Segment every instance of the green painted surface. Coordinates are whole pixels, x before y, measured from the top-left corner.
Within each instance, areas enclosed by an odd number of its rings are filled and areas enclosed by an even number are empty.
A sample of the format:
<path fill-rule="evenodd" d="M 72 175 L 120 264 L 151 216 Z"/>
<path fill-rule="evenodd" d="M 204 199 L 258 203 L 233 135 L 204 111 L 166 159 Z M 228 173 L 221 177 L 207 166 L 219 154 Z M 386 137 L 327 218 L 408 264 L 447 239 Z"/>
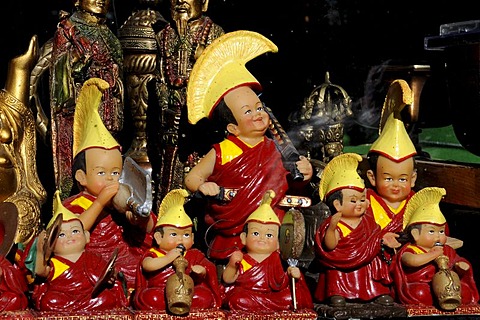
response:
<path fill-rule="evenodd" d="M 480 157 L 464 149 L 456 137 L 451 126 L 445 126 L 447 127 L 435 128 L 431 128 L 423 129 L 419 136 L 419 142 L 423 152 L 429 153 L 431 160 L 440 160 L 467 163 L 473 163 L 480 164 Z M 348 137 L 345 140 L 344 152 L 352 152 L 364 155 L 368 152 L 371 144 L 367 144 L 354 146 L 347 145 Z"/>

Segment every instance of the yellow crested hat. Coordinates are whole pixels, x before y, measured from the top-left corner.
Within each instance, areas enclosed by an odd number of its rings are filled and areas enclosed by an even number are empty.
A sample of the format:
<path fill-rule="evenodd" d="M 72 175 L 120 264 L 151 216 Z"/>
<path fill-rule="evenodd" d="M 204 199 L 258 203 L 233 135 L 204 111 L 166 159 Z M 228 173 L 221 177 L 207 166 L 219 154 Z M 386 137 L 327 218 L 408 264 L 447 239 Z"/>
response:
<path fill-rule="evenodd" d="M 432 187 L 426 187 L 415 193 L 408 202 L 405 211 L 403 218 L 403 229 L 413 224 L 426 223 L 438 225 L 442 225 L 446 223 L 446 220 L 440 209 L 439 204 L 442 199 L 446 194 L 446 190 L 444 188 Z"/>
<path fill-rule="evenodd" d="M 264 195 L 260 204 L 258 208 L 253 212 L 249 215 L 245 223 L 252 222 L 252 221 L 256 222 L 265 223 L 263 224 L 271 223 L 281 225 L 279 218 L 273 210 L 271 206 L 272 201 L 275 196 L 275 192 L 272 190 L 268 190 Z"/>
<path fill-rule="evenodd" d="M 319 191 L 320 199 L 323 201 L 332 193 L 338 190 L 348 188 L 362 191 L 366 188 L 363 180 L 359 175 L 357 171 L 358 165 L 362 160 L 362 158 L 359 154 L 353 153 L 345 153 L 336 156 L 329 162 L 324 169 L 320 180 Z"/>
<path fill-rule="evenodd" d="M 413 100 L 413 94 L 407 82 L 401 79 L 397 79 L 391 83 L 383 106 L 379 129 L 380 135 L 370 148 L 370 152 L 376 152 L 396 162 L 400 162 L 417 154 L 416 149 L 406 130 L 400 113 L 405 106 L 411 104 Z"/>
<path fill-rule="evenodd" d="M 109 88 L 109 84 L 105 81 L 99 78 L 91 78 L 84 82 L 79 94 L 76 104 L 74 117 L 73 134 L 73 159 L 79 152 L 92 147 L 98 147 L 106 149 L 120 148 L 119 144 L 107 129 L 104 124 L 98 112 L 98 108 L 104 91 Z"/>
<path fill-rule="evenodd" d="M 58 214 L 62 214 L 62 219 L 64 222 L 73 220 L 78 219 L 79 221 L 79 217 L 75 214 L 63 206 L 60 196 L 60 192 L 61 191 L 57 190 L 54 195 L 53 206 L 53 215 L 49 222 L 47 226 L 47 230 L 54 223 L 57 218 Z"/>
<path fill-rule="evenodd" d="M 191 219 L 186 213 L 184 206 L 185 200 L 189 194 L 186 189 L 173 189 L 165 196 L 160 205 L 156 227 L 161 226 L 171 226 L 180 228 L 184 228 L 193 226 L 193 223 Z"/>
<path fill-rule="evenodd" d="M 189 83 L 187 89 L 187 96 L 188 118 L 190 123 L 195 124 L 201 119 L 205 117 L 209 117 L 214 108 L 227 92 L 239 86 L 247 85 L 257 90 L 261 90 L 261 85 L 253 75 L 246 69 L 245 64 L 252 59 L 266 52 L 277 52 L 278 48 L 274 43 L 262 35 L 258 33 L 250 31 L 241 30 L 224 34 L 216 39 L 209 45 L 205 49 L 195 63 L 189 77 Z"/>

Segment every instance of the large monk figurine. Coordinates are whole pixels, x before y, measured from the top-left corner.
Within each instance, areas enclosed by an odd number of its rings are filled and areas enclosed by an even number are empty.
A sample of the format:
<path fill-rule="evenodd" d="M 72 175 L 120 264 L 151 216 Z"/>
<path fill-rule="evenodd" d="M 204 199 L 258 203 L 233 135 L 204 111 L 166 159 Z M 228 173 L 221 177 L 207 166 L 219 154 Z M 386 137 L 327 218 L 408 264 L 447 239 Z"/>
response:
<path fill-rule="evenodd" d="M 115 279 L 115 273 L 110 274 L 108 260 L 104 260 L 102 256 L 85 248 L 90 240 L 90 233 L 84 229 L 79 217 L 65 208 L 61 203 L 59 191 L 56 191 L 54 202 L 54 215 L 47 226 L 48 234 L 44 231 L 40 234 L 40 240 L 37 244 L 37 258 L 35 271 L 38 277 L 32 296 L 32 301 L 36 310 L 64 312 L 107 310 L 119 308 L 127 306 L 127 299 L 121 282 Z M 96 294 L 96 287 L 102 285 L 101 281 L 106 274 L 112 278 L 106 280 L 105 288 Z M 62 220 L 59 226 L 55 224 L 59 215 Z"/>
<path fill-rule="evenodd" d="M 184 205 L 188 192 L 183 189 L 174 189 L 167 194 L 160 206 L 158 220 L 154 233 L 155 245 L 145 252 L 139 264 L 136 281 L 136 287 L 134 299 L 134 308 L 142 310 L 156 310 L 169 311 L 167 298 L 171 298 L 166 291 L 167 280 L 177 272 L 174 261 L 181 255 L 189 263 L 185 270 L 185 274 L 191 277 L 194 283 L 193 294 L 188 310 L 198 310 L 219 309 L 222 302 L 216 268 L 214 264 L 206 258 L 200 250 L 192 247 L 194 243 L 193 222 L 185 212 Z M 179 301 L 184 300 L 180 296 Z"/>
<path fill-rule="evenodd" d="M 223 35 L 207 47 L 195 64 L 191 74 L 187 94 L 189 122 L 194 123 L 205 117 L 209 117 L 215 125 L 218 125 L 221 132 L 227 132 L 227 137 L 211 149 L 188 174 L 185 179 L 185 185 L 192 192 L 198 192 L 209 198 L 217 197 L 221 199 L 209 201 L 205 214 L 205 221 L 213 232 L 208 253 L 209 257 L 215 260 L 226 260 L 231 253 L 243 247 L 240 235 L 247 218 L 259 204 L 266 190 L 273 190 L 277 196 L 272 201 L 272 207 L 282 222 L 285 211 L 279 204 L 290 188 L 301 188 L 311 179 L 313 170 L 309 161 L 302 155 L 295 165 L 303 175 L 303 182 L 294 182 L 291 175 L 284 167 L 281 154 L 273 140 L 265 135 L 270 124 L 270 118 L 257 94 L 262 86 L 245 67 L 246 62 L 265 52 L 277 52 L 277 47 L 272 42 L 258 33 L 247 31 L 238 31 Z M 223 190 L 235 189 L 234 197 Z"/>
<path fill-rule="evenodd" d="M 271 206 L 275 193 L 269 189 L 265 194 L 260 205 L 247 219 L 240 237 L 245 249 L 236 251 L 231 255 L 222 275 L 226 293 L 224 301 L 224 308 L 235 311 L 260 312 L 274 312 L 301 309 L 312 309 L 313 305 L 311 295 L 301 270 L 295 266 L 284 267 L 279 251 L 279 237 L 280 221 Z"/>
<path fill-rule="evenodd" d="M 433 306 L 452 311 L 461 305 L 470 305 L 478 303 L 479 295 L 473 274 L 472 265 L 464 258 L 459 256 L 453 248 L 447 244 L 446 227 L 446 220 L 440 209 L 440 203 L 446 192 L 444 188 L 428 187 L 417 192 L 408 202 L 403 219 L 403 232 L 399 240 L 404 244 L 395 257 L 392 267 L 392 273 L 397 301 L 406 305 L 414 305 Z M 446 269 L 442 272 L 449 274 L 448 280 L 439 286 L 435 284 L 434 277 L 441 267 Z M 445 290 L 436 293 L 435 286 Z M 454 282 L 454 272 L 458 278 L 459 282 Z"/>

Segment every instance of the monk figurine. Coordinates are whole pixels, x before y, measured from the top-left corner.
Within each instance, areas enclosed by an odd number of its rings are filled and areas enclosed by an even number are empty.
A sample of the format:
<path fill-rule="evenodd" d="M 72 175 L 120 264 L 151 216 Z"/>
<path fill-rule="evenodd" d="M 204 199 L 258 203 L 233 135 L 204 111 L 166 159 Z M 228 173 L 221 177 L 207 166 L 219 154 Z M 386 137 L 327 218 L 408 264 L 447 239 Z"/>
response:
<path fill-rule="evenodd" d="M 479 293 L 474 279 L 472 267 L 469 261 L 457 254 L 455 250 L 447 244 L 446 227 L 446 220 L 440 208 L 440 203 L 446 192 L 444 188 L 428 187 L 417 192 L 408 203 L 403 218 L 403 231 L 399 241 L 404 244 L 395 257 L 392 267 L 392 274 L 394 281 L 395 295 L 399 303 L 407 305 L 413 305 L 432 306 L 449 311 L 454 311 L 459 305 L 476 305 L 479 300 Z M 444 273 L 447 278 L 438 285 L 436 281 L 437 273 Z"/>
<path fill-rule="evenodd" d="M 388 267 L 381 259 L 381 244 L 383 233 L 380 227 L 371 216 L 365 214 L 370 202 L 366 198 L 366 192 L 364 182 L 357 172 L 358 166 L 362 159 L 360 155 L 353 153 L 346 153 L 334 157 L 325 167 L 321 177 L 319 189 L 320 199 L 326 203 L 332 215 L 323 221 L 316 232 L 315 241 L 316 258 L 320 266 L 319 275 L 315 296 L 316 300 L 321 302 L 326 301 L 333 307 L 344 307 L 347 302 L 374 302 L 378 304 L 389 306 L 393 305 L 393 299 L 390 295 L 390 286 L 392 281 L 390 277 Z"/>
<path fill-rule="evenodd" d="M 192 305 L 181 307 L 186 308 L 187 313 L 191 310 L 197 310 L 220 309 L 222 301 L 216 268 L 214 264 L 206 258 L 200 250 L 192 247 L 194 243 L 193 222 L 185 212 L 184 205 L 188 192 L 183 189 L 174 189 L 164 198 L 159 209 L 158 220 L 154 232 L 155 245 L 145 252 L 138 267 L 134 300 L 134 308 L 142 310 L 157 310 L 168 311 L 172 304 L 166 300 L 178 298 L 179 303 L 184 304 L 185 296 L 175 297 L 168 294 L 167 283 L 177 271 L 174 265 L 177 258 L 181 256 L 188 264 L 184 271 L 185 276 L 193 278 L 193 292 L 190 300 Z M 189 293 L 174 289 L 174 291 L 184 295 Z"/>
<path fill-rule="evenodd" d="M 222 279 L 225 286 L 224 308 L 234 311 L 263 312 L 267 313 L 300 309 L 312 309 L 313 305 L 311 295 L 301 270 L 295 266 L 284 267 L 279 250 L 279 237 L 280 221 L 271 206 L 275 193 L 270 189 L 265 194 L 260 206 L 253 212 L 249 216 L 240 235 L 244 250 L 238 250 L 232 253 L 222 275 Z"/>
<path fill-rule="evenodd" d="M 207 117 L 218 126 L 220 131 L 228 133 L 225 139 L 213 147 L 186 176 L 185 184 L 189 191 L 199 193 L 209 199 L 205 215 L 205 222 L 212 232 L 208 255 L 213 260 L 225 261 L 232 252 L 242 249 L 244 245 L 240 238 L 246 219 L 254 210 L 267 190 L 273 190 L 277 196 L 272 201 L 272 208 L 282 222 L 286 209 L 278 204 L 287 195 L 287 191 L 297 192 L 307 185 L 312 176 L 313 170 L 309 160 L 302 156 L 294 163 L 303 176 L 301 181 L 294 181 L 290 172 L 286 170 L 282 160 L 282 156 L 273 139 L 266 135 L 271 119 L 257 93 L 261 90 L 261 85 L 245 67 L 246 62 L 263 53 L 277 51 L 276 45 L 258 33 L 247 31 L 238 31 L 223 35 L 206 48 L 192 70 L 187 94 L 188 114 L 191 123 L 195 123 L 201 119 Z"/>
<path fill-rule="evenodd" d="M 96 286 L 108 272 L 108 261 L 103 259 L 102 256 L 85 248 L 90 240 L 90 233 L 84 229 L 79 216 L 72 213 L 61 204 L 59 191 L 56 191 L 54 201 L 54 215 L 47 226 L 48 234 L 45 230 L 40 234 L 37 246 L 37 258 L 35 271 L 37 276 L 32 296 L 32 301 L 36 310 L 41 311 L 71 312 L 76 311 L 99 311 L 115 309 L 127 306 L 127 298 L 120 281 L 115 278 L 115 273 L 111 274 L 111 279 L 106 279 L 107 285 L 95 295 Z M 55 223 L 58 218 L 60 222 L 57 227 Z"/>

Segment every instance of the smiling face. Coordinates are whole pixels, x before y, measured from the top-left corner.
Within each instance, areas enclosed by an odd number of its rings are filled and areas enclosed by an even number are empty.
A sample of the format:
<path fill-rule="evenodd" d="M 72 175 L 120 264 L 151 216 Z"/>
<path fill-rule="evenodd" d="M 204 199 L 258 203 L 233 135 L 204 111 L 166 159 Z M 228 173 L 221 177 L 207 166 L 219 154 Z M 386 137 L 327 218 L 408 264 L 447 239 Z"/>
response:
<path fill-rule="evenodd" d="M 76 220 L 64 221 L 61 226 L 59 233 L 55 243 L 54 252 L 55 255 L 63 256 L 83 252 L 87 243 L 88 243 L 90 239 L 88 231 L 84 231 L 83 227 L 79 219 L 74 219 Z"/>
<path fill-rule="evenodd" d="M 279 249 L 279 225 L 272 223 L 261 223 L 253 221 L 248 222 L 248 228 L 247 233 L 242 233 L 241 236 L 242 243 L 246 248 L 249 253 L 264 254 L 269 254 Z"/>
<path fill-rule="evenodd" d="M 400 203 L 405 200 L 415 185 L 417 175 L 414 166 L 414 161 L 412 157 L 400 162 L 395 162 L 383 156 L 378 156 L 377 167 L 375 175 L 370 169 L 367 175 L 371 184 L 376 188 L 378 194 L 392 207 L 397 208 Z"/>
<path fill-rule="evenodd" d="M 233 115 L 237 122 L 237 124 L 229 124 L 226 129 L 232 134 L 242 139 L 246 140 L 253 138 L 263 137 L 269 125 L 269 116 L 265 111 L 262 103 L 255 92 L 250 87 L 242 86 L 228 92 L 224 97 L 225 103 L 232 112 Z"/>
<path fill-rule="evenodd" d="M 353 189 L 349 189 L 347 188 L 342 190 L 342 196 L 343 200 L 341 204 L 339 200 L 335 200 L 333 203 L 337 211 L 338 212 L 342 212 L 342 216 L 347 218 L 350 217 L 361 217 L 365 212 L 368 206 L 368 201 L 366 198 L 365 191 L 360 191 Z"/>
<path fill-rule="evenodd" d="M 171 0 L 171 14 L 174 21 L 180 20 L 189 20 L 199 18 L 206 9 L 204 8 L 205 4 L 205 0 Z"/>

